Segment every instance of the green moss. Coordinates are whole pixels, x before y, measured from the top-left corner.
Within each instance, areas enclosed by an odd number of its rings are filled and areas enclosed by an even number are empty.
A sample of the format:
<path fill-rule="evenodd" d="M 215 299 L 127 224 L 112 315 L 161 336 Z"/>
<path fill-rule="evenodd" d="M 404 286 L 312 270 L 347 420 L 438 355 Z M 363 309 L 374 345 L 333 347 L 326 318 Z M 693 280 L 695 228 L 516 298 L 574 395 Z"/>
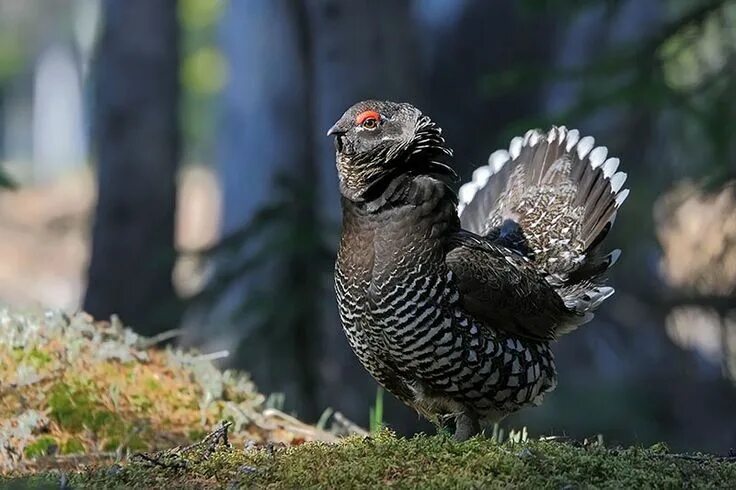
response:
<path fill-rule="evenodd" d="M 140 339 L 116 320 L 98 323 L 85 314 L 67 315 L 55 311 L 18 313 L 0 307 L 0 378 L 18 385 L 0 397 L 0 418 L 9 431 L 0 443 L 0 467 L 5 471 L 25 471 L 40 467 L 65 469 L 79 461 L 91 464 L 108 461 L 111 452 L 123 449 L 120 453 L 157 450 L 192 442 L 186 435 L 193 428 L 218 425 L 226 406 L 229 414 L 238 413 L 239 430 L 230 437 L 235 441 L 270 438 L 273 433 L 262 429 L 271 417 L 263 417 L 263 399 L 245 374 L 219 371 L 210 361 L 203 360 L 197 352 L 140 347 Z M 223 396 L 216 396 L 207 407 L 202 407 L 202 400 L 214 387 L 223 389 Z M 277 428 L 278 439 L 287 441 L 302 436 Z M 28 464 L 26 454 L 33 458 L 50 450 L 53 454 L 39 463 Z M 42 436 L 52 438 L 59 445 L 54 452 L 49 439 L 38 439 Z M 68 458 L 64 455 L 84 453 L 84 458 Z M 264 420 L 263 425 L 242 422 Z"/>
<path fill-rule="evenodd" d="M 113 452 L 117 450 L 121 445 L 121 441 L 119 439 L 115 438 L 109 438 L 102 447 L 103 451 L 109 452 Z"/>
<path fill-rule="evenodd" d="M 204 438 L 207 434 L 203 429 L 199 428 L 194 428 L 196 429 L 191 429 L 187 434 L 188 439 L 192 441 L 198 441 Z"/>
<path fill-rule="evenodd" d="M 77 386 L 62 382 L 56 384 L 50 391 L 48 400 L 51 417 L 55 419 L 63 428 L 72 432 L 81 432 L 90 421 L 93 416 L 93 408 L 91 398 L 89 391 Z"/>
<path fill-rule="evenodd" d="M 49 394 L 49 401 L 50 415 L 66 430 L 72 433 L 79 433 L 83 431 L 90 431 L 96 436 L 118 436 L 125 433 L 125 423 L 119 415 L 107 409 L 95 398 L 93 389 L 82 381 L 75 383 L 57 383 L 51 390 Z"/>
<path fill-rule="evenodd" d="M 375 488 L 390 485 L 424 488 L 675 488 L 690 487 L 732 488 L 736 483 L 736 463 L 720 461 L 712 457 L 672 455 L 659 446 L 654 450 L 638 448 L 615 450 L 599 447 L 578 447 L 563 443 L 538 441 L 498 444 L 486 439 L 476 439 L 460 444 L 444 436 L 419 436 L 409 439 L 398 438 L 385 431 L 370 439 L 352 438 L 337 444 L 312 443 L 281 449 L 242 450 L 222 448 L 213 453 L 206 450 L 196 451 L 180 459 L 167 459 L 165 465 L 157 466 L 135 462 L 113 473 L 106 468 L 74 476 L 72 481 L 82 486 L 105 487 L 117 486 L 148 487 L 153 482 L 170 485 L 185 484 L 192 486 L 241 486 L 259 488 Z"/>
<path fill-rule="evenodd" d="M 28 361 L 37 369 L 41 369 L 45 367 L 52 362 L 52 358 L 46 353 L 36 348 L 32 348 L 28 353 L 27 356 Z"/>
<path fill-rule="evenodd" d="M 75 438 L 71 438 L 62 445 L 61 450 L 61 454 L 65 455 L 76 454 L 81 454 L 85 452 L 85 447 L 83 443 L 79 440 Z"/>
<path fill-rule="evenodd" d="M 54 452 L 54 448 L 58 448 L 58 444 L 55 438 L 48 436 L 43 436 L 25 447 L 24 452 L 25 457 L 30 459 L 48 455 Z"/>
<path fill-rule="evenodd" d="M 126 445 L 127 449 L 132 452 L 140 452 L 148 450 L 152 446 L 148 440 L 152 438 L 152 434 L 146 434 L 151 437 L 144 437 L 134 432 L 131 437 L 130 436 Z"/>
<path fill-rule="evenodd" d="M 131 395 L 129 398 L 132 405 L 137 409 L 141 411 L 145 411 L 150 410 L 153 406 L 153 402 L 145 396 L 141 395 Z"/>
<path fill-rule="evenodd" d="M 132 427 L 124 431 L 124 435 L 122 438 L 118 435 L 110 437 L 103 446 L 103 451 L 110 452 L 116 451 L 122 447 L 127 449 L 132 452 L 139 452 L 148 450 L 150 446 L 148 441 L 152 436 L 149 431 L 139 431 Z"/>
<path fill-rule="evenodd" d="M 162 391 L 162 387 L 160 382 L 159 382 L 154 378 L 149 376 L 145 379 L 144 383 L 148 391 L 155 392 L 160 392 Z"/>
<path fill-rule="evenodd" d="M 4 489 L 21 490 L 35 489 L 38 490 L 58 490 L 60 487 L 60 477 L 56 475 L 51 475 L 46 474 L 38 476 L 28 476 L 19 478 L 9 477 L 4 477 L 0 476 L 0 488 Z"/>
<path fill-rule="evenodd" d="M 21 349 L 14 349 L 11 353 L 13 360 L 16 364 L 21 364 L 26 363 L 39 370 L 49 365 L 53 359 L 48 353 L 42 351 L 35 347 L 29 350 Z"/>
<path fill-rule="evenodd" d="M 93 396 L 93 390 L 82 381 L 75 383 L 59 383 L 52 388 L 49 394 L 49 405 L 51 417 L 65 430 L 73 434 L 79 434 L 89 432 L 97 439 L 101 441 L 103 450 L 108 451 L 114 451 L 122 446 L 134 451 L 146 450 L 150 447 L 143 435 L 151 436 L 150 430 L 142 430 L 132 424 L 127 422 L 118 414 L 109 410 Z M 62 448 L 62 454 L 84 452 L 84 444 L 74 439 L 70 439 L 71 446 Z"/>

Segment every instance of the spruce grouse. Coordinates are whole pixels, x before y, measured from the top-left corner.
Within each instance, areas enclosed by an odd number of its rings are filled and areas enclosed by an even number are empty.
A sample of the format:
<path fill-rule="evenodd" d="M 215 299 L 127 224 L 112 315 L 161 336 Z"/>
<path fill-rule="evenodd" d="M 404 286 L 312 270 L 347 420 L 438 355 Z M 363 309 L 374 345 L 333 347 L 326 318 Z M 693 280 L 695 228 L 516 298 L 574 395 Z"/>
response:
<path fill-rule="evenodd" d="M 607 157 L 606 147 L 594 147 L 594 139 L 564 127 L 553 127 L 546 134 L 533 130 L 511 140 L 509 149 L 491 153 L 488 163 L 474 171 L 472 181 L 462 186 L 457 196 L 447 184 L 456 174 L 443 162 L 452 155 L 435 123 L 410 104 L 369 100 L 352 105 L 327 134 L 334 135 L 343 213 L 342 232 L 335 272 L 336 293 L 341 321 L 350 344 L 364 366 L 381 385 L 424 416 L 437 423 L 455 417 L 455 437 L 462 441 L 478 433 L 482 426 L 493 423 L 527 405 L 538 405 L 556 385 L 556 370 L 549 342 L 591 320 L 593 311 L 615 291 L 603 284 L 605 271 L 615 263 L 621 252 L 601 253 L 600 246 L 629 190 L 621 190 L 627 175 L 617 171 L 619 159 Z"/>

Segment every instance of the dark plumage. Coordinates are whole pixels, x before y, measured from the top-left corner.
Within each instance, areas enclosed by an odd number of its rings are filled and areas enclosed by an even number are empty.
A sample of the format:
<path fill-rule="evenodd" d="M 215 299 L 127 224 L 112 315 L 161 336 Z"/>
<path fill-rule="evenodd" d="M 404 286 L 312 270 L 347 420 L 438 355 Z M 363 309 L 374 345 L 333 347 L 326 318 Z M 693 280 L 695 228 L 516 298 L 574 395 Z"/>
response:
<path fill-rule="evenodd" d="M 350 108 L 327 134 L 334 135 L 343 211 L 343 227 L 335 274 L 339 312 L 348 340 L 362 363 L 380 384 L 429 419 L 438 422 L 452 416 L 456 419 L 456 438 L 463 440 L 477 433 L 483 425 L 494 422 L 524 406 L 540 403 L 544 394 L 556 386 L 556 372 L 549 342 L 592 318 L 592 313 L 614 290 L 602 285 L 602 273 L 615 262 L 620 252 L 603 255 L 598 249 L 628 191 L 620 191 L 626 175 L 616 171 L 619 159 L 607 159 L 605 147 L 593 148 L 593 139 L 559 126 L 544 134 L 533 131 L 512 140 L 509 150 L 496 151 L 473 175 L 473 181 L 461 187 L 458 199 L 447 183 L 456 175 L 443 161 L 452 154 L 442 138 L 440 128 L 413 106 L 383 101 L 363 101 Z"/>

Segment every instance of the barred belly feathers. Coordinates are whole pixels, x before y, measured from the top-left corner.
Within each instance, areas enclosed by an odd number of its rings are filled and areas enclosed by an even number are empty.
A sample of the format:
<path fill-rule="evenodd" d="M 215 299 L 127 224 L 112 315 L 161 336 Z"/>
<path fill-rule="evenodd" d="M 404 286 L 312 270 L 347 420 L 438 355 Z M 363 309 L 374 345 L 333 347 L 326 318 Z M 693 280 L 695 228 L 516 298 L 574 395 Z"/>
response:
<path fill-rule="evenodd" d="M 446 162 L 452 155 L 436 123 L 409 104 L 369 100 L 350 107 L 327 134 L 334 136 L 343 212 L 342 232 L 335 272 L 336 293 L 342 325 L 352 349 L 378 383 L 427 418 L 437 423 L 455 419 L 455 438 L 463 440 L 525 406 L 538 405 L 558 381 L 549 342 L 591 320 L 594 311 L 614 290 L 604 284 L 604 272 L 617 261 L 621 251 L 603 252 L 600 247 L 629 191 L 621 190 L 627 175 L 618 171 L 619 159 L 608 157 L 606 147 L 595 147 L 593 138 L 559 126 L 544 133 L 534 130 L 512 140 L 508 150 L 495 151 L 456 195 L 449 186 L 455 175 Z"/>

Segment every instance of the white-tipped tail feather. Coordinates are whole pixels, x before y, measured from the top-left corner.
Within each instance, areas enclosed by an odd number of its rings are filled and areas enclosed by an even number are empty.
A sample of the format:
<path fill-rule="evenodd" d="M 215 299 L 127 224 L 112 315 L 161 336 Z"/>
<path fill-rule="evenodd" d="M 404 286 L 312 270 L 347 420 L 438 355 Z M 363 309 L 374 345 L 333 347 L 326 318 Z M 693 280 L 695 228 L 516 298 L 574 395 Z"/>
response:
<path fill-rule="evenodd" d="M 489 156 L 488 164 L 474 170 L 472 181 L 460 187 L 458 208 L 463 228 L 493 239 L 502 239 L 509 220 L 517 224 L 530 257 L 551 285 L 555 287 L 567 306 L 580 315 L 581 324 L 593 317 L 590 313 L 615 292 L 613 288 L 602 285 L 604 272 L 619 259 L 620 249 L 607 254 L 599 252 L 600 244 L 613 224 L 617 211 L 628 195 L 629 189 L 622 189 L 627 175 L 619 170 L 619 158 L 609 157 L 606 146 L 595 146 L 595 139 L 590 136 L 581 137 L 579 131 L 561 126 L 551 128 L 546 134 L 532 129 L 522 137 L 512 138 L 508 150 L 497 150 Z"/>

